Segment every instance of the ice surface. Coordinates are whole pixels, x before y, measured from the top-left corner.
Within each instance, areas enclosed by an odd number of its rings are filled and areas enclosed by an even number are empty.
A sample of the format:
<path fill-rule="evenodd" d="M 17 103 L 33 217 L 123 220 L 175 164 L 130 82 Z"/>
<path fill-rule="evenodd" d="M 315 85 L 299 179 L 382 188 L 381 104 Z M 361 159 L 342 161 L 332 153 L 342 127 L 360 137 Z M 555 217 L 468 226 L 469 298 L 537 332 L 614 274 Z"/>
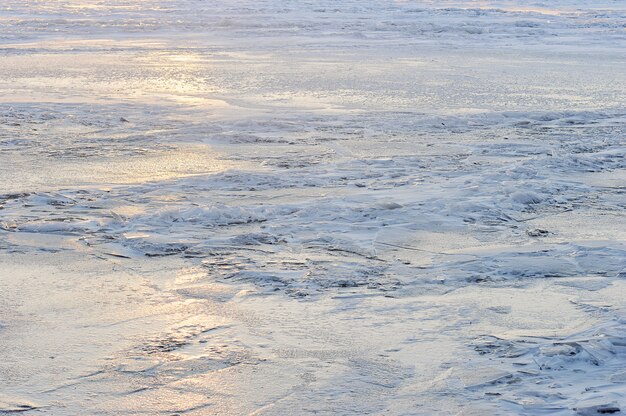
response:
<path fill-rule="evenodd" d="M 625 5 L 618 1 L 314 1 L 34 1 L 6 0 L 0 6 L 0 362 L 0 413 L 89 414 L 598 414 L 617 413 L 626 407 L 626 214 L 626 58 Z"/>

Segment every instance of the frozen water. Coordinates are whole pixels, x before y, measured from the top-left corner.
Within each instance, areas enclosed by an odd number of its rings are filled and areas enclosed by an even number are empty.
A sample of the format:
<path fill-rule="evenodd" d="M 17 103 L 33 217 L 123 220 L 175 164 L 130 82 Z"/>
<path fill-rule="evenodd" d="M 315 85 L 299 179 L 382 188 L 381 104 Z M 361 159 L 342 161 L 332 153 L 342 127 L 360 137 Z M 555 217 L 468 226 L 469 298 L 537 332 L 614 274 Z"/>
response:
<path fill-rule="evenodd" d="M 625 5 L 617 1 L 349 1 L 345 2 L 213 1 L 7 1 L 0 5 L 0 347 L 0 412 L 127 414 L 592 414 L 617 412 L 626 407 L 626 286 L 626 58 Z"/>

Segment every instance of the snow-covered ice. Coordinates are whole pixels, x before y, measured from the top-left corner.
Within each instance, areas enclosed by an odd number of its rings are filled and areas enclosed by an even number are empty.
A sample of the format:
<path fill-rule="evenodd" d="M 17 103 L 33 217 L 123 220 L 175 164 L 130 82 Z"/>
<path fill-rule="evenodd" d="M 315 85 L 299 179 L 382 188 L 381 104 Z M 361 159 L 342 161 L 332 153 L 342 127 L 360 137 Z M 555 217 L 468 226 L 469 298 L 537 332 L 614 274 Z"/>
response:
<path fill-rule="evenodd" d="M 256 414 L 477 414 L 611 414 L 626 410 L 626 3 L 619 1 L 314 1 L 4 0 L 0 10 L 0 413 L 65 414 Z"/>

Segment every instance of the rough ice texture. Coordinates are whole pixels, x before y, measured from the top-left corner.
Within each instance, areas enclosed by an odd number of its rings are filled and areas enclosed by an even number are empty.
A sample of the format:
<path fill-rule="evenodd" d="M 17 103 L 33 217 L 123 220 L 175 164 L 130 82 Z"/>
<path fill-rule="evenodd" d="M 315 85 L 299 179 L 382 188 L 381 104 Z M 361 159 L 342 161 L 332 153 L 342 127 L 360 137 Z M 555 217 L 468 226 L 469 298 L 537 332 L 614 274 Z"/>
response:
<path fill-rule="evenodd" d="M 455 414 L 611 414 L 626 409 L 626 124 L 625 5 L 618 1 L 379 1 L 313 2 L 255 1 L 8 1 L 0 5 L 0 348 L 4 352 L 0 370 L 0 412 L 127 414 Z"/>

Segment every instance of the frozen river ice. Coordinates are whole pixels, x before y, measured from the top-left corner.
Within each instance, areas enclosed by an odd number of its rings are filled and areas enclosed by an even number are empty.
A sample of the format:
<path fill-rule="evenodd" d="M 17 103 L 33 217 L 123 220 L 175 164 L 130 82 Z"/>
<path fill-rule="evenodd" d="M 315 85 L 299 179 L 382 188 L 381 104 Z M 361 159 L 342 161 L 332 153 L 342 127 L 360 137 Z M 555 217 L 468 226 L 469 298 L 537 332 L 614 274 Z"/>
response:
<path fill-rule="evenodd" d="M 0 412 L 65 415 L 474 414 L 604 414 L 626 409 L 626 5 L 620 1 L 312 1 L 4 0 L 0 6 Z"/>

